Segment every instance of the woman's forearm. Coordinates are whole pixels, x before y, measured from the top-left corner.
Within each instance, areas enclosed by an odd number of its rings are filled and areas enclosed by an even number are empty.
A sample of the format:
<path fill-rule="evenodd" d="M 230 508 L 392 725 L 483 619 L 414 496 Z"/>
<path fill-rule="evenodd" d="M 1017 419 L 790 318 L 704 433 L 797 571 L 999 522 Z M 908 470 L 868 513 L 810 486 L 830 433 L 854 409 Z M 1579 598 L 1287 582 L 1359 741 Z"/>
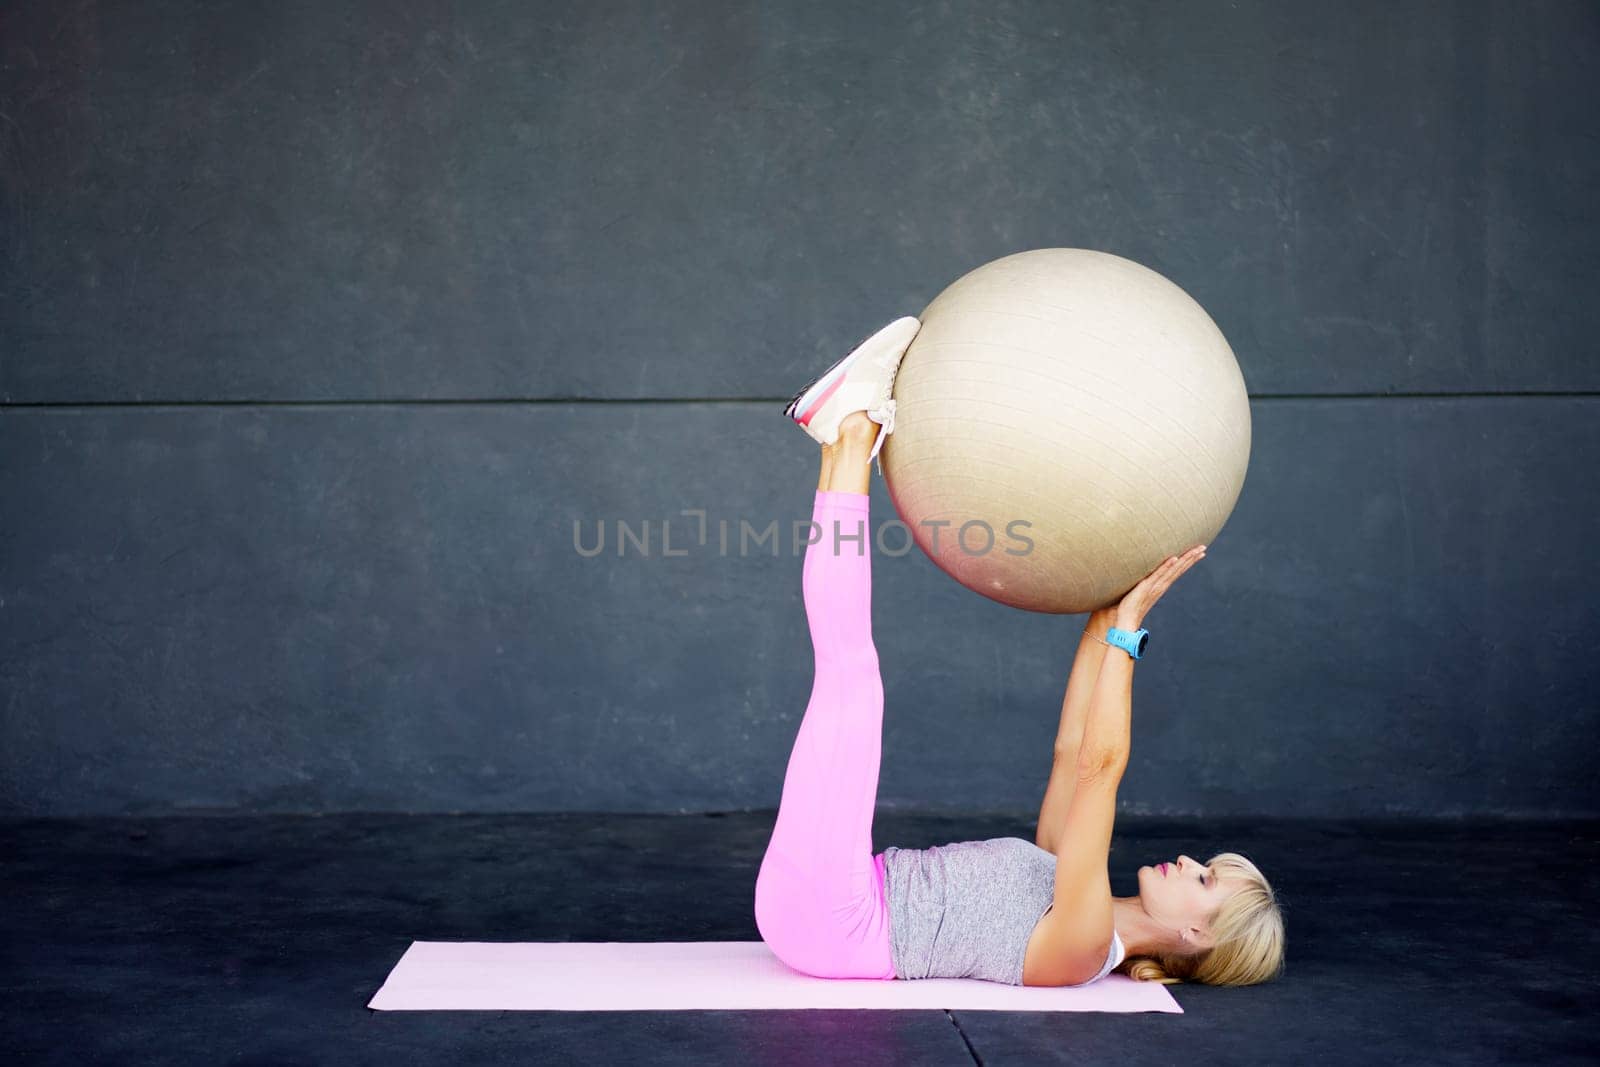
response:
<path fill-rule="evenodd" d="M 1100 640 L 1115 617 L 1115 608 L 1106 608 L 1092 614 L 1080 638 L 1063 700 L 1055 747 L 1056 758 L 1069 757 L 1074 763 L 1084 735 L 1090 701 L 1107 648 Z"/>
<path fill-rule="evenodd" d="M 1125 767 L 1131 747 L 1131 694 L 1135 660 L 1124 651 L 1107 649 L 1090 698 L 1088 714 L 1079 753 L 1079 770 L 1090 775 L 1108 769 Z M 1137 622 L 1114 617 L 1113 624 L 1123 629 L 1138 629 Z"/>
<path fill-rule="evenodd" d="M 1076 791 L 1079 753 L 1083 740 L 1093 692 L 1108 648 L 1100 641 L 1114 619 L 1115 608 L 1106 608 L 1092 614 L 1080 639 L 1063 701 L 1051 772 L 1042 802 L 1035 843 L 1053 853 L 1060 842 L 1055 840 L 1064 824 Z"/>
<path fill-rule="evenodd" d="M 1079 779 L 1100 777 L 1113 772 L 1118 780 L 1128 763 L 1131 746 L 1131 689 L 1135 661 L 1132 656 L 1122 651 L 1113 652 L 1108 649 L 1091 694 L 1088 718 L 1078 758 Z M 1168 557 L 1123 597 L 1114 613 L 1112 624 L 1121 631 L 1138 632 L 1146 614 L 1178 577 L 1205 556 L 1205 545 L 1195 545 L 1181 554 Z"/>

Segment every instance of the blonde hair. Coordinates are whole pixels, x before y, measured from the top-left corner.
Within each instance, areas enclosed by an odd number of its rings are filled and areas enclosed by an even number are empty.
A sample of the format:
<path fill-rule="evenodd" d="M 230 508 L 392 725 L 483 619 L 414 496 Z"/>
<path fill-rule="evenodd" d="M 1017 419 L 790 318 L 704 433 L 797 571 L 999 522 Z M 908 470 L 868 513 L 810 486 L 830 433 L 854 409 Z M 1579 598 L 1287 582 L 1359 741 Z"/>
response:
<path fill-rule="evenodd" d="M 1273 890 L 1256 865 L 1238 853 L 1225 852 L 1213 856 L 1208 862 L 1220 878 L 1244 881 L 1210 917 L 1209 926 L 1215 941 L 1213 948 L 1194 955 L 1166 954 L 1132 957 L 1117 969 L 1138 981 L 1154 981 L 1166 984 L 1190 982 L 1224 986 L 1243 986 L 1275 979 L 1283 970 L 1285 933 L 1282 914 Z"/>

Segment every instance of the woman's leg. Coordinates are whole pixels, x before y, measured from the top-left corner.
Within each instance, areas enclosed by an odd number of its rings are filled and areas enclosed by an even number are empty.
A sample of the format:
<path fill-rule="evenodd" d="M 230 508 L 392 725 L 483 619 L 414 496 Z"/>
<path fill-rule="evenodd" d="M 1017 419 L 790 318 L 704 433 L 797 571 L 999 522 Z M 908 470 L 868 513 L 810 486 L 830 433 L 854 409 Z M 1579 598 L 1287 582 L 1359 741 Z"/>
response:
<path fill-rule="evenodd" d="M 776 824 L 756 883 L 756 923 L 769 948 L 793 968 L 819 977 L 893 979 L 887 905 L 873 856 L 871 833 L 878 784 L 883 716 L 883 687 L 871 630 L 871 537 L 866 490 L 870 470 L 868 457 L 877 427 L 863 418 L 865 429 L 851 417 L 830 457 L 826 455 L 812 513 L 821 537 L 807 548 L 803 569 L 803 591 L 815 661 L 813 689 L 787 768 Z"/>

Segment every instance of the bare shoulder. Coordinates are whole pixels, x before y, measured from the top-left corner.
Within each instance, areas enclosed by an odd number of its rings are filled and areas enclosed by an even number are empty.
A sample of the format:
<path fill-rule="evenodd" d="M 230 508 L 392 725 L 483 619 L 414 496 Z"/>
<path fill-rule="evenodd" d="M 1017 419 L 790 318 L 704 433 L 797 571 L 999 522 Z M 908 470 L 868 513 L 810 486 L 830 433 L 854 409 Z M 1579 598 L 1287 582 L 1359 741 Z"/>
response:
<path fill-rule="evenodd" d="M 1025 956 L 1024 978 L 1027 984 L 1070 985 L 1093 979 L 1103 965 L 1113 936 L 1113 909 L 1107 863 L 1116 811 L 1116 794 L 1121 775 L 1121 765 L 1115 760 L 1079 780 L 1062 829 L 1062 848 L 1057 852 L 1052 906 L 1037 925 Z"/>
<path fill-rule="evenodd" d="M 1108 883 L 1103 909 L 1093 904 L 1072 909 L 1065 909 L 1054 906 L 1041 918 L 1030 938 L 1025 957 L 1023 984 L 1035 986 L 1059 986 L 1076 985 L 1093 979 L 1104 965 L 1112 946 L 1113 924 L 1110 893 Z"/>

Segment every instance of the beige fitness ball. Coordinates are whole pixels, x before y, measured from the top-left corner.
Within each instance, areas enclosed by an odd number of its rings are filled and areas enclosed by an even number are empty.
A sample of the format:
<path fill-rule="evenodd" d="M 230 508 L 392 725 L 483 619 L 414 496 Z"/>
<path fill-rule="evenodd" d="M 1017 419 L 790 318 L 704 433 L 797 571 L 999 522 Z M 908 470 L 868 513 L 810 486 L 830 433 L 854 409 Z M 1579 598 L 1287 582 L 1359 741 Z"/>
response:
<path fill-rule="evenodd" d="M 1021 252 L 979 267 L 951 284 L 921 313 L 922 326 L 902 361 L 894 387 L 896 426 L 882 449 L 882 469 L 896 510 L 924 553 L 961 584 L 992 599 L 1024 610 L 1060 614 L 1083 613 L 1115 602 L 1167 557 L 1215 538 L 1236 505 L 1249 463 L 1251 424 L 1246 386 L 1231 347 L 1206 312 L 1171 280 L 1130 260 L 1094 250 L 1056 248 Z"/>

